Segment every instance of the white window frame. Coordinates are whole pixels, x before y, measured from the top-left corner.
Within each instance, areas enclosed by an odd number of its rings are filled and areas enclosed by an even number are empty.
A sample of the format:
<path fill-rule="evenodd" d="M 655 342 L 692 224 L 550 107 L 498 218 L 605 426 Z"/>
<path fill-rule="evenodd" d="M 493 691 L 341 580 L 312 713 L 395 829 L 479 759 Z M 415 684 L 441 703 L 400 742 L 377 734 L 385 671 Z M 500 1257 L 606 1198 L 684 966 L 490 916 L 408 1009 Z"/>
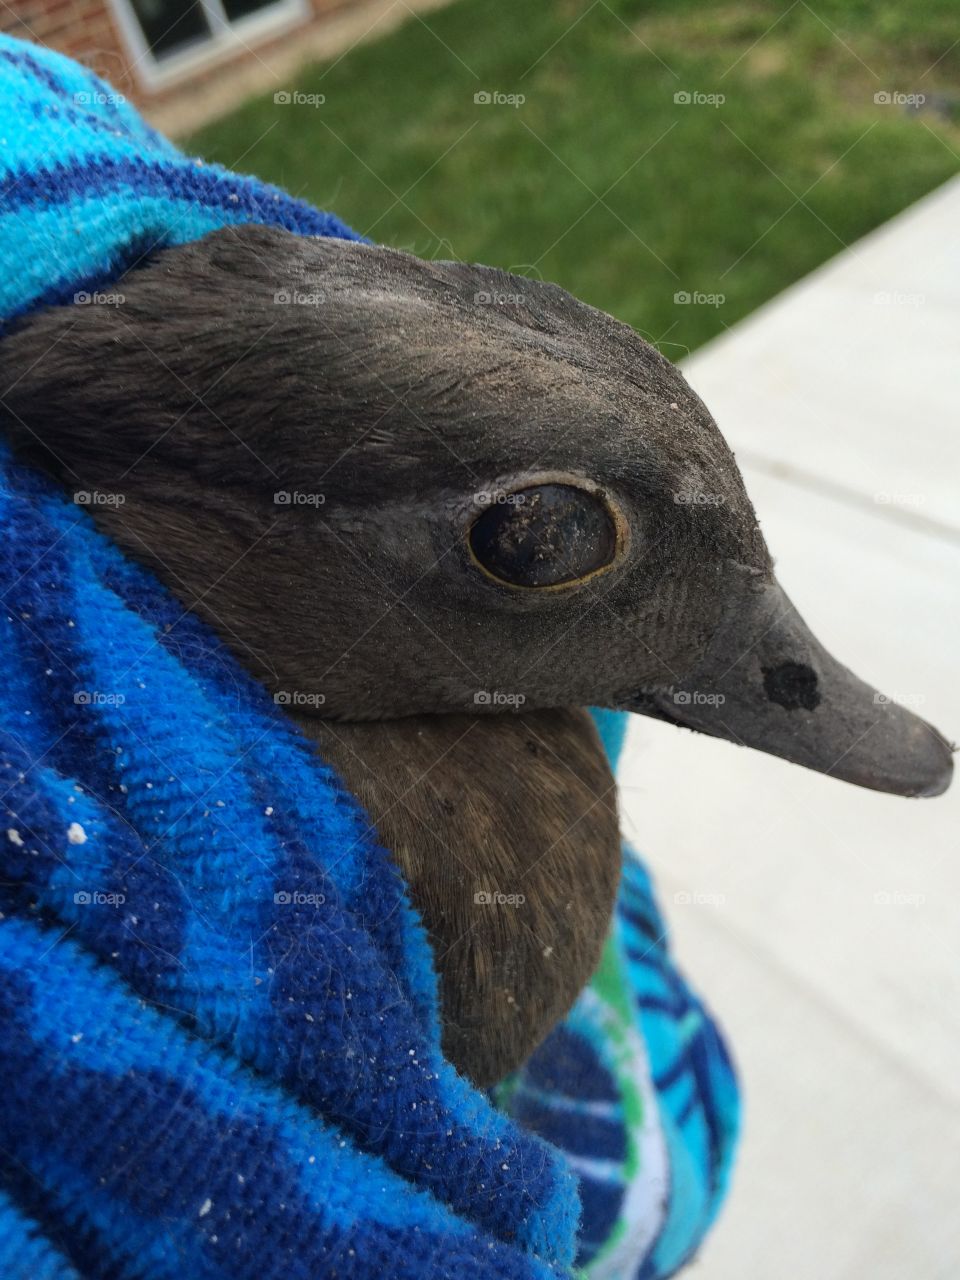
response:
<path fill-rule="evenodd" d="M 159 89 L 227 55 L 252 51 L 256 44 L 289 28 L 294 28 L 307 19 L 311 12 L 309 0 L 274 0 L 263 8 L 231 23 L 220 0 L 198 0 L 207 18 L 211 34 L 207 39 L 158 60 L 147 42 L 130 0 L 107 0 L 122 36 L 134 56 L 133 74 L 148 90 Z"/>

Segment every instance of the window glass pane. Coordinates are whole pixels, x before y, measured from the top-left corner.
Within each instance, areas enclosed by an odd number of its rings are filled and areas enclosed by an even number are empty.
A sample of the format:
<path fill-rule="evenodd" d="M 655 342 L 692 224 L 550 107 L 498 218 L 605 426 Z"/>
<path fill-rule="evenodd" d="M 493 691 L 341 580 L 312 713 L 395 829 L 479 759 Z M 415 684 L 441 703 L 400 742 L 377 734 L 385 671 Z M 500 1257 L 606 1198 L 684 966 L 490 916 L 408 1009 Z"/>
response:
<path fill-rule="evenodd" d="M 230 22 L 254 12 L 270 7 L 277 0 L 222 0 L 223 7 Z"/>
<path fill-rule="evenodd" d="M 129 0 L 147 42 L 154 57 L 159 60 L 190 45 L 207 40 L 210 36 L 210 28 L 202 6 L 199 0 Z"/>

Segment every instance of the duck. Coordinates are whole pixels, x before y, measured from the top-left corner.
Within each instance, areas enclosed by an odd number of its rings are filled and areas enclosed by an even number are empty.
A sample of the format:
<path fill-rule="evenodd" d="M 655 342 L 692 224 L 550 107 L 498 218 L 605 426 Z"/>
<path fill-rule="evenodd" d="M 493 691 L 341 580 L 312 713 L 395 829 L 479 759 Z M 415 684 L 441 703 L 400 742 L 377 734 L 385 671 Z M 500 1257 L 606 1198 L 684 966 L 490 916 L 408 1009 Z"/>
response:
<path fill-rule="evenodd" d="M 17 453 L 54 476 L 118 545 L 212 627 L 359 798 L 380 840 L 398 865 L 430 938 L 441 995 L 444 1054 L 473 1083 L 487 1088 L 522 1064 L 564 1014 L 597 967 L 617 893 L 621 853 L 616 787 L 590 707 L 638 713 L 765 752 L 860 786 L 908 797 L 936 796 L 950 785 L 953 747 L 933 726 L 855 677 L 820 645 L 782 589 L 735 459 L 708 410 L 675 366 L 631 328 L 554 285 L 459 261 L 428 261 L 385 247 L 249 223 L 155 252 L 116 282 L 116 304 L 42 307 L 16 324 L 0 346 L 4 427 Z"/>

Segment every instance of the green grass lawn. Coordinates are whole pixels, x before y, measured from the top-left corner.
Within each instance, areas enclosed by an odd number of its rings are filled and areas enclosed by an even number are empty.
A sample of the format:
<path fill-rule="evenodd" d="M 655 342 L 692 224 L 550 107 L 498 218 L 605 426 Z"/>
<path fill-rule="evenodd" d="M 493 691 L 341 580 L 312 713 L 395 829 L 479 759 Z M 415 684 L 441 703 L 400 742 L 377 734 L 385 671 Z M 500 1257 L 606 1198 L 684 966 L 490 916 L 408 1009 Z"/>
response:
<path fill-rule="evenodd" d="M 706 5 L 693 0 L 459 0 L 331 63 L 312 67 L 284 89 L 326 98 L 322 105 L 277 104 L 271 91 L 187 140 L 203 156 L 264 177 L 334 212 L 372 238 L 425 256 L 474 259 L 554 281 L 634 325 L 676 360 L 960 169 L 960 58 L 954 0 L 928 0 L 923 7 L 859 0 Z M 874 100 L 877 93 L 926 95 L 921 110 Z M 524 97 L 521 105 L 474 102 L 480 91 Z M 677 304 L 677 293 L 717 295 L 712 303 Z M 677 93 L 724 97 L 722 103 L 675 101 Z"/>

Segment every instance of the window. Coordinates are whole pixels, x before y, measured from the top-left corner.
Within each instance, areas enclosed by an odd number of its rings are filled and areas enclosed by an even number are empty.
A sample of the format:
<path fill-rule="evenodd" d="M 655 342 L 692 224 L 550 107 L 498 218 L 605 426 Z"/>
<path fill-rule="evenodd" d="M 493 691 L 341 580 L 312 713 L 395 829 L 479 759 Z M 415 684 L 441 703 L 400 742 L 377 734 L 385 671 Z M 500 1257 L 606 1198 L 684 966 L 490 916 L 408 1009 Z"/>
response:
<path fill-rule="evenodd" d="M 134 52 L 137 75 L 149 85 L 160 84 L 175 74 L 186 71 L 219 53 L 231 50 L 240 50 L 281 27 L 303 18 L 309 13 L 308 0 L 110 0 L 121 30 Z"/>

